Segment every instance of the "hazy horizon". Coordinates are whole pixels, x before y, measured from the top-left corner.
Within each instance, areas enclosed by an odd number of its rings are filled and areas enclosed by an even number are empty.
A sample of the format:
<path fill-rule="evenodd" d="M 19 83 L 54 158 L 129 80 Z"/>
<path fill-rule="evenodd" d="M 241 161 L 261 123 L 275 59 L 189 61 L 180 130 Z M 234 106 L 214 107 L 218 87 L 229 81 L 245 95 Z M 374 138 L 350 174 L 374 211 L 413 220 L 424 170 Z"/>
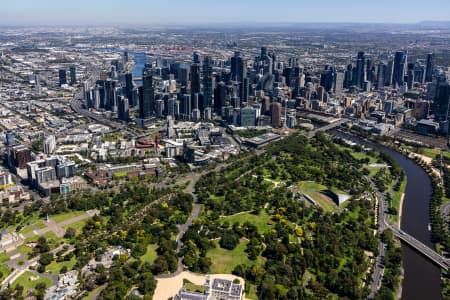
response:
<path fill-rule="evenodd" d="M 366 3 L 356 0 L 349 0 L 344 3 L 331 0 L 323 0 L 314 2 L 283 0 L 274 1 L 262 0 L 256 2 L 233 0 L 225 2 L 214 0 L 193 0 L 189 1 L 175 0 L 164 2 L 131 0 L 127 1 L 109 0 L 88 1 L 82 0 L 61 3 L 49 0 L 34 1 L 30 0 L 19 0 L 2 3 L 0 14 L 0 26 L 68 25 L 170 25 L 247 24 L 338 23 L 400 24 L 415 24 L 423 21 L 444 22 L 450 21 L 448 14 L 450 10 L 450 1 L 432 0 L 421 2 L 402 0 L 394 1 L 382 0 Z"/>

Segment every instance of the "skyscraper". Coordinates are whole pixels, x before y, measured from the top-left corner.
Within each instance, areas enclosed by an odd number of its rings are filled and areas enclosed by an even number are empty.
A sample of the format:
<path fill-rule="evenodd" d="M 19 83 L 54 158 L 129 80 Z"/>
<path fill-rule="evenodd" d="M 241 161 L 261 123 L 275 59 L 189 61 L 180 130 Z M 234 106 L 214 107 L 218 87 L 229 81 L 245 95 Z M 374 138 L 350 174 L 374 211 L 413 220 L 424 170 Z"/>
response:
<path fill-rule="evenodd" d="M 198 64 L 192 64 L 190 68 L 191 93 L 192 95 L 198 93 L 200 93 L 201 86 L 200 65 Z"/>
<path fill-rule="evenodd" d="M 244 63 L 242 57 L 240 56 L 240 52 L 236 51 L 234 55 L 231 59 L 231 80 L 241 82 L 243 79 L 245 74 L 244 73 Z"/>
<path fill-rule="evenodd" d="M 425 74 L 426 72 L 424 66 L 418 62 L 417 61 L 414 65 L 414 78 L 415 82 L 422 83 L 424 83 L 425 79 Z"/>
<path fill-rule="evenodd" d="M 155 99 L 153 84 L 153 78 L 149 70 L 144 70 L 143 75 L 143 84 L 140 89 L 139 98 L 139 119 L 146 119 L 150 118 L 154 111 L 155 103 L 154 105 Z"/>
<path fill-rule="evenodd" d="M 409 63 L 407 69 L 407 83 L 408 89 L 410 89 L 412 88 L 415 81 L 414 74 L 414 65 L 413 63 Z"/>
<path fill-rule="evenodd" d="M 392 59 L 388 61 L 385 77 L 385 85 L 388 86 L 392 85 L 393 79 L 393 72 L 394 66 L 394 62 Z"/>
<path fill-rule="evenodd" d="M 71 67 L 70 65 L 70 85 L 75 85 L 77 81 L 76 74 L 76 68 L 73 64 Z"/>
<path fill-rule="evenodd" d="M 226 86 L 224 82 L 222 81 L 218 83 L 215 89 L 214 106 L 214 110 L 217 115 L 221 115 L 222 109 L 226 104 L 225 102 L 226 96 Z"/>
<path fill-rule="evenodd" d="M 180 110 L 181 113 L 184 119 L 190 119 L 190 117 L 192 112 L 191 103 L 191 95 L 189 94 L 184 94 L 181 99 Z"/>
<path fill-rule="evenodd" d="M 67 77 L 66 70 L 64 69 L 60 69 L 59 72 L 59 85 L 61 86 L 65 84 L 67 84 Z"/>
<path fill-rule="evenodd" d="M 248 78 L 244 77 L 242 81 L 239 86 L 239 90 L 240 94 L 241 103 L 245 103 L 248 102 L 249 90 L 249 82 Z"/>
<path fill-rule="evenodd" d="M 342 93 L 343 88 L 344 84 L 345 75 L 344 71 L 335 71 L 334 76 L 334 78 L 333 91 L 335 95 L 340 96 Z"/>
<path fill-rule="evenodd" d="M 282 107 L 281 103 L 277 102 L 275 102 L 271 104 L 272 125 L 272 127 L 278 128 L 282 126 L 281 117 L 281 111 Z"/>
<path fill-rule="evenodd" d="M 353 84 L 353 78 L 352 80 L 353 72 L 353 66 L 354 65 L 351 64 L 347 65 L 345 72 L 344 87 L 346 88 L 350 88 Z"/>
<path fill-rule="evenodd" d="M 105 83 L 105 101 L 104 106 L 105 110 L 113 110 L 114 106 L 115 108 L 116 100 L 117 100 L 116 97 L 117 94 L 115 89 L 116 87 L 116 82 L 112 80 L 108 79 Z"/>
<path fill-rule="evenodd" d="M 255 109 L 251 107 L 245 107 L 240 110 L 240 125 L 244 127 L 253 126 L 257 125 L 256 124 L 256 118 L 257 116 L 256 109 Z"/>
<path fill-rule="evenodd" d="M 377 81 L 377 88 L 380 89 L 384 87 L 385 85 L 386 79 L 387 65 L 382 62 L 380 62 L 378 66 Z"/>
<path fill-rule="evenodd" d="M 407 63 L 407 55 L 405 52 L 401 51 L 397 51 L 395 54 L 394 61 L 393 80 L 392 84 L 394 85 L 403 86 L 404 82 L 404 77 L 406 69 Z"/>
<path fill-rule="evenodd" d="M 118 96 L 117 103 L 118 101 L 118 118 L 121 120 L 126 122 L 129 121 L 129 103 L 128 99 L 122 96 Z"/>
<path fill-rule="evenodd" d="M 434 100 L 433 107 L 434 113 L 437 120 L 442 121 L 448 121 L 449 114 L 450 98 L 450 86 L 448 82 L 444 81 L 439 83 L 438 84 L 436 91 L 436 96 Z"/>
<path fill-rule="evenodd" d="M 325 91 L 328 92 L 332 89 L 334 80 L 334 71 L 332 67 L 326 66 L 324 71 L 321 74 L 320 85 L 325 88 Z"/>
<path fill-rule="evenodd" d="M 128 100 L 130 106 L 134 105 L 133 104 L 133 82 L 132 73 L 126 73 L 125 76 L 125 94 Z"/>
<path fill-rule="evenodd" d="M 427 55 L 427 60 L 425 76 L 425 82 L 432 82 L 433 77 L 434 63 L 434 55 L 435 54 L 431 53 Z"/>
<path fill-rule="evenodd" d="M 200 64 L 200 57 L 199 53 L 195 51 L 194 53 L 193 51 L 193 63 L 196 64 Z"/>
<path fill-rule="evenodd" d="M 211 57 L 207 56 L 205 56 L 203 62 L 203 92 L 204 106 L 207 107 L 212 107 L 213 103 L 213 83 L 212 64 Z"/>
<path fill-rule="evenodd" d="M 365 79 L 365 67 L 364 69 L 365 63 L 365 57 L 364 52 L 358 52 L 357 60 L 356 65 L 356 71 L 354 81 L 354 85 L 355 85 L 360 88 L 363 88 L 363 86 Z"/>

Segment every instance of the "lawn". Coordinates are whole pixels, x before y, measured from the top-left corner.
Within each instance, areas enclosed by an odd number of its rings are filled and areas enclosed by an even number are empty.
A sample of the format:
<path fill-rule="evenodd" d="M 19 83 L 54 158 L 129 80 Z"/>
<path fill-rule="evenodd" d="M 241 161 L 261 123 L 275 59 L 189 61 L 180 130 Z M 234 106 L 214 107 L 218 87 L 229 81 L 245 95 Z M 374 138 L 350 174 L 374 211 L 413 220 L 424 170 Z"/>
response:
<path fill-rule="evenodd" d="M 438 154 L 439 156 L 440 151 L 439 149 L 431 148 L 420 148 L 419 152 L 423 155 L 434 159 Z"/>
<path fill-rule="evenodd" d="M 400 212 L 400 202 L 401 196 L 404 192 L 406 187 L 407 180 L 406 175 L 400 186 L 399 191 L 393 191 L 392 194 L 392 198 L 393 206 L 396 208 L 397 212 Z M 394 215 L 388 216 L 393 219 L 392 220 L 396 223 L 398 222 L 398 214 L 396 215 Z"/>
<path fill-rule="evenodd" d="M 319 191 L 326 190 L 327 188 L 327 187 L 318 183 L 311 181 L 301 181 L 303 182 L 299 182 L 298 185 L 301 190 L 310 191 Z"/>
<path fill-rule="evenodd" d="M 246 286 L 248 286 L 248 292 L 246 292 L 245 297 L 247 299 L 257 300 L 258 298 L 257 294 L 257 290 L 256 286 L 247 282 L 246 281 Z"/>
<path fill-rule="evenodd" d="M 6 265 L 0 265 L 0 271 L 2 275 L 1 277 L 0 275 L 0 282 L 2 282 L 11 272 L 10 268 Z"/>
<path fill-rule="evenodd" d="M 188 280 L 184 279 L 183 282 L 183 287 L 186 291 L 193 292 L 204 293 L 205 291 L 205 286 L 203 285 L 196 285 L 191 282 Z"/>
<path fill-rule="evenodd" d="M 440 151 L 442 150 L 435 148 L 428 148 L 422 147 L 424 148 L 420 148 L 419 152 L 423 155 L 434 159 L 435 158 L 440 155 Z M 450 159 L 450 152 L 446 151 L 442 151 L 442 154 L 444 158 Z"/>
<path fill-rule="evenodd" d="M 34 236 L 29 237 L 24 240 L 25 245 L 26 243 L 35 242 L 37 241 L 39 237 L 38 235 L 34 235 Z"/>
<path fill-rule="evenodd" d="M 24 254 L 22 255 L 26 256 L 30 253 L 32 252 L 32 248 L 25 245 L 20 245 L 18 248 L 19 253 Z"/>
<path fill-rule="evenodd" d="M 31 225 L 25 225 L 19 232 L 22 234 L 26 234 L 33 231 L 35 229 L 42 229 L 46 227 L 46 225 L 43 220 L 36 220 L 35 222 L 30 224 Z"/>
<path fill-rule="evenodd" d="M 147 252 L 140 258 L 142 262 L 149 262 L 150 264 L 154 264 L 153 263 L 157 257 L 156 248 L 157 250 L 157 245 L 153 244 L 151 244 L 147 246 Z"/>
<path fill-rule="evenodd" d="M 57 237 L 55 233 L 53 231 L 49 231 L 44 234 L 47 239 L 47 240 L 50 245 L 52 249 L 58 247 L 64 239 L 62 238 Z"/>
<path fill-rule="evenodd" d="M 29 289 L 34 289 L 38 283 L 45 283 L 46 287 L 48 288 L 51 284 L 51 280 L 48 278 L 29 271 L 26 271 L 13 282 L 12 286 L 15 287 L 18 285 L 20 285 L 24 287 L 24 294 Z M 32 277 L 36 278 L 36 280 L 31 280 Z"/>
<path fill-rule="evenodd" d="M 69 225 L 64 226 L 63 229 L 68 230 L 66 229 L 70 227 L 76 230 L 76 234 L 78 235 L 78 234 L 82 233 L 82 229 L 87 222 L 89 218 L 87 219 L 86 219 L 73 223 Z"/>
<path fill-rule="evenodd" d="M 315 182 L 303 181 L 298 184 L 299 189 L 305 194 L 312 198 L 319 206 L 325 210 L 325 211 L 330 212 L 334 211 L 338 209 L 337 205 L 327 196 L 320 192 L 328 189 L 327 188 L 327 187 L 323 185 L 319 184 Z"/>
<path fill-rule="evenodd" d="M 50 216 L 48 217 L 52 219 L 57 223 L 59 223 L 70 219 L 81 215 L 85 213 L 84 211 L 73 211 L 72 212 L 64 213 Z"/>
<path fill-rule="evenodd" d="M 62 267 L 65 266 L 68 268 L 68 271 L 72 270 L 72 269 L 76 262 L 76 259 L 74 255 L 69 261 L 56 262 L 55 260 L 50 264 L 45 269 L 55 275 L 59 274 Z"/>
<path fill-rule="evenodd" d="M 221 220 L 222 225 L 225 221 L 228 221 L 230 225 L 232 225 L 236 222 L 239 222 L 241 224 L 245 223 L 247 221 L 257 226 L 259 233 L 264 233 L 271 229 L 269 224 L 268 226 L 268 222 L 269 222 L 271 218 L 267 212 L 263 211 L 262 211 L 257 215 L 256 215 L 249 213 L 235 214 L 237 215 L 222 217 Z"/>
<path fill-rule="evenodd" d="M 369 155 L 364 152 L 359 152 L 351 151 L 351 155 L 356 159 L 359 160 L 368 158 L 369 159 L 369 163 L 375 163 L 376 161 L 377 160 L 373 157 Z"/>
<path fill-rule="evenodd" d="M 237 265 L 244 264 L 249 266 L 254 264 L 258 265 L 263 266 L 265 261 L 262 257 L 258 257 L 256 261 L 249 260 L 245 251 L 248 241 L 242 240 L 234 250 L 229 250 L 223 249 L 219 247 L 218 243 L 216 243 L 216 248 L 209 250 L 207 254 L 207 257 L 211 258 L 212 263 L 211 268 L 211 274 L 231 274 L 234 269 Z"/>
<path fill-rule="evenodd" d="M 7 262 L 9 259 L 9 257 L 6 253 L 2 252 L 4 253 L 0 253 L 0 263 Z"/>

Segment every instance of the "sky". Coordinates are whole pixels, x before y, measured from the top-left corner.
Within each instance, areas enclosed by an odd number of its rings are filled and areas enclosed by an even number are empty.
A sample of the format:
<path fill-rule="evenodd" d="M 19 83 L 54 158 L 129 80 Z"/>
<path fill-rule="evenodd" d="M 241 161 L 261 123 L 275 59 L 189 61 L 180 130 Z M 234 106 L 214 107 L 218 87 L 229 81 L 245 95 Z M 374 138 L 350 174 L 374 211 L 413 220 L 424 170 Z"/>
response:
<path fill-rule="evenodd" d="M 155 24 L 174 24 L 243 23 L 266 23 L 317 22 L 408 23 L 414 23 L 426 20 L 450 20 L 450 0 L 444 0 L 296 0 L 159 0 L 65 0 L 0 0 L 0 25 L 111 25 L 134 24 L 150 25 Z"/>

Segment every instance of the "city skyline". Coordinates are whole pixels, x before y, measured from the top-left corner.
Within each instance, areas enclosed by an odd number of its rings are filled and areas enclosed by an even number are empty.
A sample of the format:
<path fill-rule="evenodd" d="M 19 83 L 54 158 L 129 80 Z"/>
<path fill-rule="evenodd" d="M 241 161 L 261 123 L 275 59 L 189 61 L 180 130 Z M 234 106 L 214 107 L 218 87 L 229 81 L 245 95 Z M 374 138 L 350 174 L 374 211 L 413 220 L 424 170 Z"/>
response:
<path fill-rule="evenodd" d="M 287 0 L 273 1 L 263 0 L 256 3 L 231 0 L 224 4 L 216 0 L 204 1 L 197 0 L 191 1 L 176 0 L 168 2 L 157 2 L 153 1 L 145 2 L 134 0 L 128 1 L 125 6 L 123 1 L 107 1 L 101 0 L 94 3 L 85 0 L 61 3 L 49 0 L 45 0 L 37 2 L 29 0 L 3 2 L 0 14 L 0 25 L 122 25 L 183 24 L 256 23 L 401 23 L 415 23 L 427 20 L 436 21 L 449 21 L 447 13 L 450 9 L 450 3 L 442 0 L 432 0 L 420 3 L 403 0 L 393 2 L 385 0 L 370 3 L 352 0 L 345 3 L 328 0 L 323 0 L 318 3 L 314 2 L 298 1 L 294 2 Z"/>

